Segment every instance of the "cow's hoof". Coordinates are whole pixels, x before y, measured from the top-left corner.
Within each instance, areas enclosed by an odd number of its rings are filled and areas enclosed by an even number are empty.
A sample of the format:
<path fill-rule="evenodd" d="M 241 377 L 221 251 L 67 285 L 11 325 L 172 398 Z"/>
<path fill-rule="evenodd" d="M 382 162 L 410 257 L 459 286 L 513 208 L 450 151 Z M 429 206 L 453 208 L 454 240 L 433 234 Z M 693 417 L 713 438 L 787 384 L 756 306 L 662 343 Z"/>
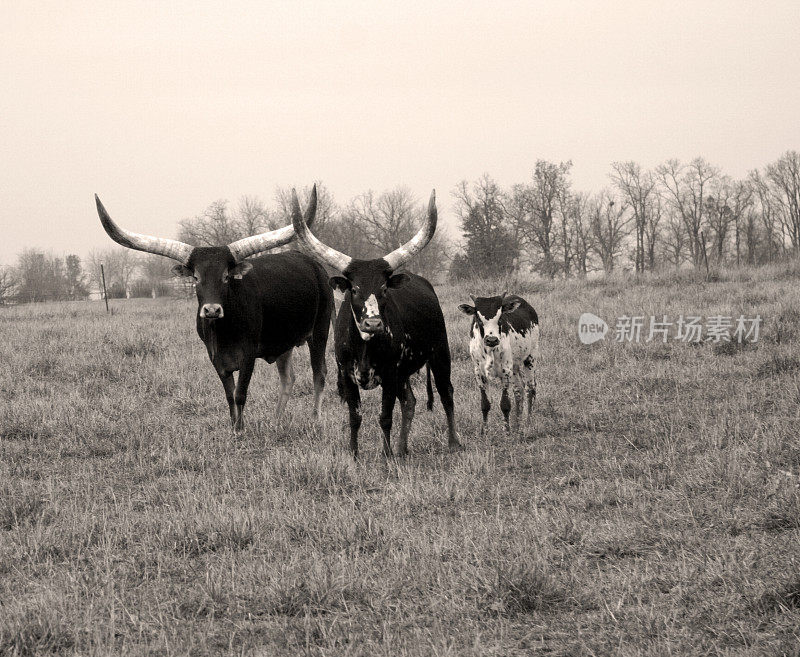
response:
<path fill-rule="evenodd" d="M 451 453 L 460 452 L 458 451 L 462 451 L 466 448 L 460 443 L 461 442 L 455 441 L 448 444 L 448 451 Z"/>

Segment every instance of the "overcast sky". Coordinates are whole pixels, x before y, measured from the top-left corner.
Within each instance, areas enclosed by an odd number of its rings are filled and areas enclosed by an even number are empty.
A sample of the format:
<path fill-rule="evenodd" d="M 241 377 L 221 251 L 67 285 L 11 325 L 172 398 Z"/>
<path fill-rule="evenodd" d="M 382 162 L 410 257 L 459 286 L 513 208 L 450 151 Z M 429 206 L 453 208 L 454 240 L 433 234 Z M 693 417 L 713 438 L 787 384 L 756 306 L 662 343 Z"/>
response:
<path fill-rule="evenodd" d="M 649 168 L 672 156 L 685 160 L 701 154 L 737 178 L 800 145 L 800 7 L 796 1 L 542 2 L 252 2 L 35 2 L 4 0 L 0 5 L 0 263 L 11 264 L 24 246 L 75 254 L 112 245 L 102 230 L 92 202 L 96 191 L 119 224 L 138 232 L 174 237 L 178 220 L 199 213 L 214 200 L 250 194 L 271 202 L 277 185 L 303 186 L 322 179 L 340 203 L 368 189 L 381 191 L 405 184 L 423 201 L 435 186 L 445 222 L 455 224 L 450 193 L 458 181 L 489 173 L 504 186 L 527 180 L 537 159 L 572 160 L 574 188 L 593 191 L 607 184 L 611 161 L 632 159 Z"/>

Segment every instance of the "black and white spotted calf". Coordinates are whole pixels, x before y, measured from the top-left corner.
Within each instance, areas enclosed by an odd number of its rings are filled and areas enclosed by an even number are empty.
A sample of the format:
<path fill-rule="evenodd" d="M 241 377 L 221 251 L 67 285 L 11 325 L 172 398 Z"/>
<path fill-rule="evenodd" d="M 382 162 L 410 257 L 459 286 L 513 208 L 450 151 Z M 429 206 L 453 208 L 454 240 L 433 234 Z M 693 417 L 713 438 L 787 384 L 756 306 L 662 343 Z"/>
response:
<path fill-rule="evenodd" d="M 501 407 L 505 420 L 506 429 L 510 430 L 509 418 L 511 407 L 509 390 L 513 385 L 518 421 L 521 417 L 522 410 L 523 388 L 527 394 L 528 418 L 531 414 L 533 401 L 536 396 L 535 363 L 539 355 L 539 326 L 536 311 L 522 298 L 516 295 L 472 298 L 473 304 L 461 304 L 458 309 L 472 317 L 470 352 L 474 365 L 475 377 L 481 392 L 481 408 L 483 416 L 482 433 L 485 429 L 491 404 L 486 392 L 486 384 L 490 378 L 498 379 L 502 386 Z"/>

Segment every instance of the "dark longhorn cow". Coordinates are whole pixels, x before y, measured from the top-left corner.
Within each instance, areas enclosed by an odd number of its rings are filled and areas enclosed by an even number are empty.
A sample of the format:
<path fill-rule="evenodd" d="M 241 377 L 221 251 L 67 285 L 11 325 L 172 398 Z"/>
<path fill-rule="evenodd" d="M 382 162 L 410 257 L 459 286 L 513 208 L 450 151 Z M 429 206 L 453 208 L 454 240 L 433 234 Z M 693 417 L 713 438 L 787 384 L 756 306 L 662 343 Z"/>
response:
<path fill-rule="evenodd" d="M 529 419 L 536 394 L 536 384 L 534 366 L 539 354 L 539 329 L 537 312 L 521 296 L 504 295 L 491 297 L 471 297 L 474 305 L 462 304 L 458 306 L 462 312 L 472 317 L 470 352 L 473 361 L 475 378 L 481 393 L 481 406 L 483 417 L 482 434 L 485 430 L 491 405 L 486 392 L 487 381 L 491 378 L 499 379 L 502 386 L 501 407 L 504 417 L 506 430 L 510 431 L 509 417 L 511 406 L 508 389 L 513 386 L 518 424 L 521 417 L 523 387 L 527 394 L 527 410 Z"/>
<path fill-rule="evenodd" d="M 172 258 L 180 262 L 172 268 L 175 275 L 192 277 L 195 282 L 198 304 L 196 324 L 198 334 L 205 344 L 210 359 L 224 387 L 234 432 L 243 430 L 243 413 L 249 384 L 257 357 L 277 365 L 280 381 L 280 392 L 275 415 L 276 422 L 280 419 L 291 391 L 295 378 L 291 363 L 292 349 L 307 342 L 309 348 L 314 388 L 314 417 L 319 415 L 326 374 L 325 351 L 333 308 L 333 295 L 328 285 L 326 271 L 311 258 L 297 251 L 270 254 L 248 260 L 249 256 L 286 244 L 294 238 L 294 230 L 291 226 L 239 240 L 226 246 L 194 247 L 178 241 L 133 233 L 120 228 L 112 220 L 96 195 L 97 210 L 104 228 L 111 238 L 125 247 Z M 316 189 L 314 187 L 305 217 L 305 222 L 312 222 L 316 211 Z M 293 213 L 303 222 L 303 217 L 295 194 L 293 201 Z M 238 381 L 234 381 L 235 371 L 239 372 Z"/>
<path fill-rule="evenodd" d="M 397 398 L 401 405 L 401 430 L 396 452 L 401 456 L 407 454 L 407 442 L 416 403 L 409 377 L 426 364 L 432 372 L 447 419 L 449 449 L 461 448 L 456 433 L 454 419 L 453 388 L 450 380 L 451 360 L 443 314 L 433 287 L 426 279 L 412 273 L 395 273 L 397 269 L 424 248 L 434 234 L 437 221 L 435 194 L 431 194 L 425 225 L 409 242 L 382 258 L 370 260 L 354 259 L 323 244 L 309 230 L 298 214 L 292 216 L 298 247 L 342 274 L 330 278 L 330 285 L 346 295 L 337 316 L 334 341 L 338 373 L 338 390 L 341 398 L 348 404 L 350 425 L 350 446 L 355 456 L 358 452 L 358 433 L 362 419 L 359 387 L 368 390 L 382 385 L 382 405 L 380 424 L 383 434 L 383 451 L 388 456 L 392 454 L 390 438 L 393 409 Z M 429 383 L 428 408 L 432 403 L 432 391 Z"/>

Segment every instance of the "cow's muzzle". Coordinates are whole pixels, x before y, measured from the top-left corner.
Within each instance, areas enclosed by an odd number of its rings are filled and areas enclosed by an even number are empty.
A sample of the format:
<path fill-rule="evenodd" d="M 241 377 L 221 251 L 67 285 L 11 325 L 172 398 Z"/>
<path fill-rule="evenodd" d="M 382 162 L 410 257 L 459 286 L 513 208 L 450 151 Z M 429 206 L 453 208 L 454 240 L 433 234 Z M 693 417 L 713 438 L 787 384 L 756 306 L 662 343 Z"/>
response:
<path fill-rule="evenodd" d="M 223 308 L 221 304 L 204 304 L 201 308 L 199 313 L 201 318 L 212 319 L 218 319 L 224 317 L 224 312 Z"/>
<path fill-rule="evenodd" d="M 372 334 L 382 332 L 384 327 L 382 319 L 379 316 L 374 318 L 366 318 L 362 321 L 361 328 L 360 326 L 362 332 Z"/>
<path fill-rule="evenodd" d="M 484 343 L 487 347 L 492 348 L 497 347 L 500 343 L 500 339 L 495 336 L 487 335 L 484 339 Z"/>

